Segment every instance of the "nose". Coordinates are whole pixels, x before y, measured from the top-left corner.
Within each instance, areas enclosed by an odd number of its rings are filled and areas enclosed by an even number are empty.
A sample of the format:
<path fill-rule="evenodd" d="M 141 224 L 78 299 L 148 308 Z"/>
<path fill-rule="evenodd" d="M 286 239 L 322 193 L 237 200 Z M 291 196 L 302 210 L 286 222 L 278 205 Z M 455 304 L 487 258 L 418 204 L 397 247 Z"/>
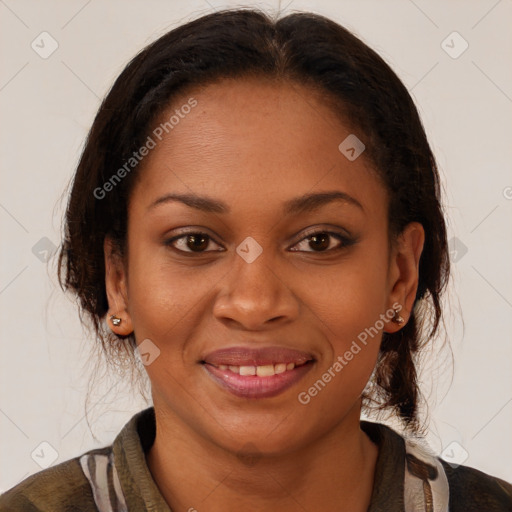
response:
<path fill-rule="evenodd" d="M 293 292 L 292 287 L 271 256 L 269 251 L 264 251 L 257 259 L 249 263 L 237 255 L 233 266 L 225 278 L 223 286 L 215 301 L 213 314 L 216 318 L 223 322 L 237 325 L 249 330 L 260 330 L 270 326 L 275 327 L 277 323 L 287 323 L 297 319 L 299 312 L 299 302 Z"/>

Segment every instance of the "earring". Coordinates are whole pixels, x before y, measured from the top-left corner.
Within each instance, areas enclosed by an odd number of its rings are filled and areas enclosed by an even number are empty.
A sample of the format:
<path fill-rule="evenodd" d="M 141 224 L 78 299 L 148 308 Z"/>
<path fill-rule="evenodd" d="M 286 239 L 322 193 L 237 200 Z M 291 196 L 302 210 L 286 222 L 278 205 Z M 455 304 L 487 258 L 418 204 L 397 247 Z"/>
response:
<path fill-rule="evenodd" d="M 400 315 L 398 310 L 396 309 L 394 309 L 394 315 L 392 319 L 392 321 L 400 325 L 404 324 L 405 323 L 405 319 Z"/>
<path fill-rule="evenodd" d="M 114 315 L 111 315 L 110 318 L 111 321 L 114 326 L 119 326 L 122 320 L 118 317 Z"/>

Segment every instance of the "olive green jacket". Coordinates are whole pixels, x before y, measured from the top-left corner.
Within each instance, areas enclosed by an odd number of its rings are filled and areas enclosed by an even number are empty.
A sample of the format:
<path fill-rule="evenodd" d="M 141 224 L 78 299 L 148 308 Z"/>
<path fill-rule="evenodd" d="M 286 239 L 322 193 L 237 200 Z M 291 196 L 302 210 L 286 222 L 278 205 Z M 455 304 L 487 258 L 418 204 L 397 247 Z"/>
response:
<path fill-rule="evenodd" d="M 111 446 L 87 452 L 80 456 L 51 467 L 29 477 L 0 496 L 0 512 L 141 512 L 145 511 L 162 512 L 171 512 L 154 481 L 146 463 L 145 455 L 155 439 L 156 429 L 154 408 L 150 407 L 133 416 L 120 432 Z M 361 421 L 361 427 L 379 447 L 370 506 L 368 512 L 498 512 L 512 511 L 512 485 L 502 480 L 466 466 L 454 466 L 434 456 L 416 442 L 406 439 L 384 424 Z"/>

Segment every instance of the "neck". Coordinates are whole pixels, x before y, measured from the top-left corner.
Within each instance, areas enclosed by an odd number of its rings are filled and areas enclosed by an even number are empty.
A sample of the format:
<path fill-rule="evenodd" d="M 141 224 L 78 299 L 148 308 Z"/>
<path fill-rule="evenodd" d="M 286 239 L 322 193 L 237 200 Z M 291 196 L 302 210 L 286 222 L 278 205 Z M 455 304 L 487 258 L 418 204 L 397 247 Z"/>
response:
<path fill-rule="evenodd" d="M 299 509 L 311 510 L 365 512 L 368 508 L 373 487 L 373 479 L 378 449 L 360 428 L 360 403 L 330 432 L 299 450 L 283 454 L 268 456 L 259 454 L 239 456 L 207 441 L 195 432 L 188 429 L 175 416 L 159 414 L 160 408 L 155 408 L 157 426 L 155 442 L 147 455 L 148 466 L 163 496 L 173 511 L 206 510 L 210 512 L 241 510 L 274 510 L 279 508 L 280 512 L 295 511 Z"/>

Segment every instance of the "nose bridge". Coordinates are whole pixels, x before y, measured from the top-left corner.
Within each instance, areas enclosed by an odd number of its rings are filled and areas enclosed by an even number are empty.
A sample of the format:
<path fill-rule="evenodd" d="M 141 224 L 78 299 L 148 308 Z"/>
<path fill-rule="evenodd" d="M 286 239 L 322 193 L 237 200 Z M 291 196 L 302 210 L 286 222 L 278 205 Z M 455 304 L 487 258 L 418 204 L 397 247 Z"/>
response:
<path fill-rule="evenodd" d="M 296 313 L 296 302 L 289 287 L 279 275 L 279 265 L 274 257 L 275 252 L 270 249 L 258 249 L 251 240 L 246 240 L 238 246 L 231 270 L 227 276 L 222 294 L 217 299 L 215 307 L 215 314 L 219 317 L 230 318 L 242 324 L 250 325 L 254 327 L 276 318 L 291 317 Z"/>
<path fill-rule="evenodd" d="M 251 247 L 251 241 L 242 244 L 237 248 L 238 260 L 234 261 L 233 270 L 236 275 L 234 282 L 236 285 L 241 284 L 241 291 L 246 294 L 262 295 L 267 298 L 274 292 L 278 292 L 277 285 L 279 281 L 276 275 L 276 270 L 272 271 L 272 266 L 276 267 L 276 262 L 271 249 L 266 249 L 258 254 L 255 248 Z M 242 253 L 246 251 L 247 259 Z"/>

